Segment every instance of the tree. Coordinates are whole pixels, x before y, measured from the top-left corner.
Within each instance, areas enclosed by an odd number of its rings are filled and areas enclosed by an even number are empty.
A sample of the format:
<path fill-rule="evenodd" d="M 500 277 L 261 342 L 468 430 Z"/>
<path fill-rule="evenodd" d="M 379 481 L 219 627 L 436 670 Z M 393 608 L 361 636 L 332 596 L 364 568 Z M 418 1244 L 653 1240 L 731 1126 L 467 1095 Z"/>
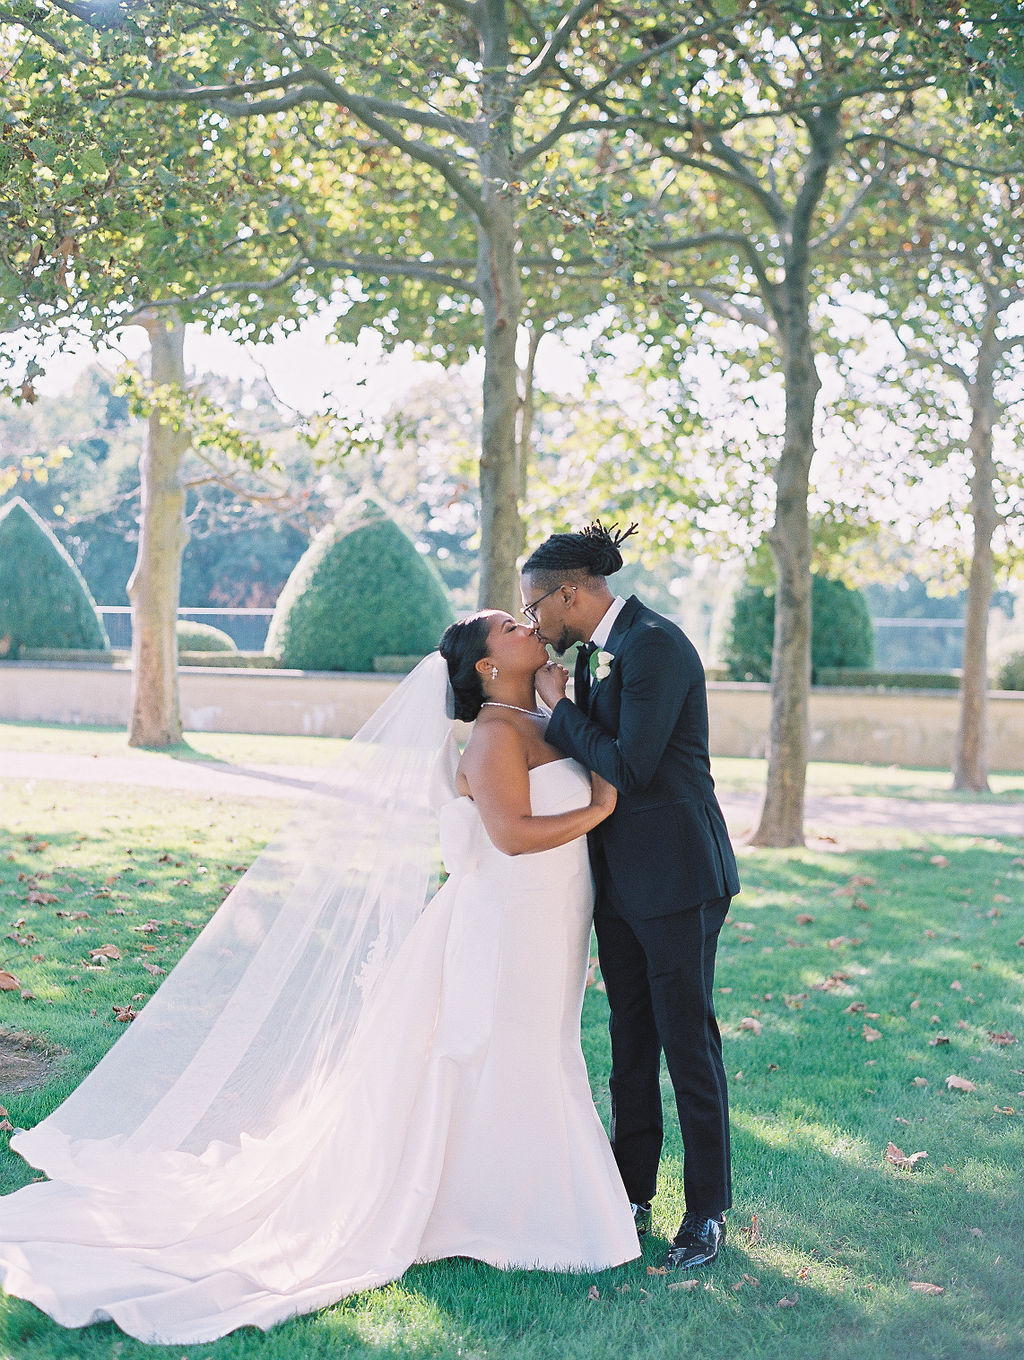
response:
<path fill-rule="evenodd" d="M 927 157 L 969 158 L 972 120 L 947 110 L 926 129 L 941 145 L 922 144 L 914 99 L 938 83 L 929 52 L 920 52 L 914 29 L 895 23 L 886 7 L 861 0 L 843 6 L 778 4 L 712 30 L 698 42 L 703 75 L 693 62 L 660 66 L 652 95 L 672 116 L 647 120 L 644 150 L 635 149 L 633 161 L 647 157 L 649 194 L 647 246 L 654 294 L 664 299 L 659 335 L 675 328 L 680 296 L 747 329 L 751 336 L 751 367 L 774 364 L 781 378 L 786 413 L 775 471 L 775 515 L 769 537 L 777 578 L 768 777 L 760 819 L 752 839 L 755 844 L 802 844 L 809 684 L 811 528 L 808 500 L 821 379 L 817 362 L 829 344 L 823 305 L 836 287 L 870 276 L 859 260 L 869 252 L 874 231 L 870 203 L 879 186 L 902 174 L 908 161 Z M 630 195 L 635 193 L 635 171 L 629 169 Z"/>
<path fill-rule="evenodd" d="M 481 444 L 481 603 L 512 604 L 521 539 L 518 500 L 523 480 L 519 454 L 529 393 L 516 391 L 517 349 L 524 312 L 524 278 L 540 270 L 559 276 L 569 270 L 561 244 L 540 253 L 520 250 L 530 189 L 559 148 L 627 127 L 648 99 L 646 72 L 660 57 L 707 30 L 704 15 L 679 17 L 674 6 L 662 4 L 619 10 L 593 0 L 535 3 L 529 9 L 499 0 L 442 0 L 432 11 L 405 0 L 383 11 L 363 5 L 307 4 L 298 16 L 285 4 L 222 3 L 135 4 L 131 14 L 148 47 L 137 51 L 140 74 L 125 96 L 150 103 L 193 104 L 205 111 L 212 143 L 218 122 L 274 120 L 281 143 L 282 193 L 267 230 L 281 258 L 280 276 L 309 291 L 312 270 L 334 283 L 356 278 L 347 295 L 355 316 L 367 301 L 379 303 L 378 316 L 393 332 L 429 312 L 434 327 L 468 295 L 479 316 L 479 347 L 484 357 Z M 591 107 L 597 93 L 612 87 L 631 100 L 631 113 L 613 117 Z M 315 206 L 301 183 L 305 166 L 326 191 Z M 552 316 L 537 309 L 532 330 L 534 342 Z M 591 276 L 610 270 L 590 257 L 584 265 Z M 532 370 L 528 344 L 522 371 Z"/>
<path fill-rule="evenodd" d="M 982 791 L 988 788 L 987 721 L 988 670 L 987 632 L 997 564 L 997 539 L 1021 510 L 1023 462 L 1008 456 L 1001 464 L 995 447 L 1000 423 L 1019 388 L 1024 352 L 1024 230 L 1021 226 L 1022 181 L 1009 176 L 996 181 L 969 177 L 955 167 L 921 166 L 900 188 L 895 204 L 904 221 L 913 222 L 912 268 L 905 259 L 893 261 L 878 291 L 905 357 L 903 364 L 889 373 L 895 389 L 890 405 L 895 421 L 906 422 L 908 398 L 922 452 L 943 464 L 960 441 L 955 432 L 961 408 L 967 428 L 966 446 L 970 459 L 970 513 L 974 543 L 969 556 L 958 731 L 953 761 L 953 784 L 956 789 Z M 1008 454 L 1016 441 L 1007 429 Z"/>

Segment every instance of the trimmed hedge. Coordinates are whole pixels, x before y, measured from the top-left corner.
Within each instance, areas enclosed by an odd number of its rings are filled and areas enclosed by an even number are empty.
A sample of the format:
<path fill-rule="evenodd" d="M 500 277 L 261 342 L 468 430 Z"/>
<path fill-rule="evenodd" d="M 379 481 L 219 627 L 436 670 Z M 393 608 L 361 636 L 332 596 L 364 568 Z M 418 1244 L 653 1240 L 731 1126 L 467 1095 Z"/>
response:
<path fill-rule="evenodd" d="M 284 588 L 272 619 L 264 650 L 288 668 L 372 672 L 377 656 L 424 656 L 436 647 L 442 632 L 454 616 L 445 588 L 433 566 L 420 555 L 412 541 L 394 522 L 371 508 L 358 523 L 340 521 L 322 531 L 299 561 Z"/>
<path fill-rule="evenodd" d="M 0 658 L 16 659 L 24 647 L 73 649 L 109 652 L 109 640 L 86 582 L 63 547 L 26 502 L 17 497 L 0 508 Z"/>
<path fill-rule="evenodd" d="M 997 673 L 997 688 L 1001 690 L 1012 691 L 1024 690 L 1024 650 L 1007 656 L 1000 666 Z"/>
<path fill-rule="evenodd" d="M 176 633 L 180 652 L 237 652 L 238 648 L 233 639 L 224 631 L 212 626 L 189 620 L 178 620 L 176 624 Z"/>
<path fill-rule="evenodd" d="M 872 626 L 864 595 L 841 582 L 818 576 L 812 576 L 812 680 L 822 670 L 845 668 L 870 669 L 874 660 L 874 642 Z M 732 679 L 766 681 L 770 679 L 774 627 L 775 593 L 755 584 L 747 584 L 740 589 L 735 599 L 724 659 Z"/>

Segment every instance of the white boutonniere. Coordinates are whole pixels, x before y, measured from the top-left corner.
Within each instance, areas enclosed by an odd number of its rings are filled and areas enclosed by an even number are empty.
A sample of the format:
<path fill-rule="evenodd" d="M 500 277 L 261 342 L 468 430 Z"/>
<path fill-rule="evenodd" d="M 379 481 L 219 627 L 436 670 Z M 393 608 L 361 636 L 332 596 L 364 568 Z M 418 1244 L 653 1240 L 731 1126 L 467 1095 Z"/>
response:
<path fill-rule="evenodd" d="M 591 655 L 589 665 L 592 681 L 596 682 L 605 679 L 609 675 L 614 656 L 610 651 L 599 649 Z"/>

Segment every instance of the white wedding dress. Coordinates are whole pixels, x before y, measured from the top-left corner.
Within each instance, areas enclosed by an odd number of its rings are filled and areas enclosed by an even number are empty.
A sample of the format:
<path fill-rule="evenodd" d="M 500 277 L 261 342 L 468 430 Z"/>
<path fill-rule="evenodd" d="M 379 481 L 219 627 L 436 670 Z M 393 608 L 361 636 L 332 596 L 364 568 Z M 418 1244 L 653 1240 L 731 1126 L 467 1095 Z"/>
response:
<path fill-rule="evenodd" d="M 592 885 L 584 837 L 551 851 L 508 858 L 491 845 L 472 800 L 458 797 L 440 809 L 442 853 L 451 875 L 416 920 L 367 1005 L 341 1064 L 304 1099 L 293 1100 L 268 1131 L 191 1150 L 120 1146 L 117 1137 L 95 1141 L 68 1178 L 34 1184 L 0 1200 L 0 1276 L 7 1291 L 29 1300 L 67 1327 L 109 1319 L 145 1341 L 179 1344 L 209 1341 L 248 1323 L 264 1327 L 399 1277 L 410 1264 L 461 1254 L 501 1267 L 597 1271 L 635 1258 L 639 1249 L 631 1212 L 592 1097 L 578 1036 L 591 929 Z M 559 760 L 530 771 L 533 813 L 554 813 L 586 804 L 590 779 L 574 761 Z M 43 1126 L 14 1140 L 23 1155 L 55 1177 L 61 1176 L 61 1149 L 48 1152 Z"/>

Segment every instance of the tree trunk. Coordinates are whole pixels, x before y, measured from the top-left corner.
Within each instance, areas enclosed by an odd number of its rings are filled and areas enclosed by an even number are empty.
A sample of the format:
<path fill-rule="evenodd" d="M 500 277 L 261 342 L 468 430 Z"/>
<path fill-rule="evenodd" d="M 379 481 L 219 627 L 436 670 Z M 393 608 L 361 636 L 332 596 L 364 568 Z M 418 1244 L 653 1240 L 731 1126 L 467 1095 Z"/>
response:
<path fill-rule="evenodd" d="M 522 304 L 520 271 L 516 254 L 517 230 L 512 163 L 512 102 L 507 23 L 503 0 L 488 0 L 480 6 L 482 65 L 480 88 L 482 125 L 480 158 L 484 212 L 478 226 L 477 283 L 483 306 L 485 363 L 483 385 L 480 473 L 481 529 L 479 606 L 516 611 L 518 601 L 516 562 L 523 542 L 518 497 L 517 419 L 518 407 L 516 348 Z"/>
<path fill-rule="evenodd" d="M 185 523 L 185 492 L 178 473 L 189 442 L 187 434 L 161 419 L 158 399 L 149 416 L 147 442 L 140 462 L 141 484 L 141 513 L 138 555 L 127 589 L 132 609 L 132 679 L 129 745 L 164 748 L 181 740 L 182 732 L 178 688 L 176 623 L 180 586 L 181 561 L 188 534 Z M 151 380 L 155 390 L 165 386 L 183 387 L 185 378 L 183 353 L 184 325 L 171 313 L 144 313 L 139 322 L 148 332 L 151 349 Z"/>
<path fill-rule="evenodd" d="M 811 148 L 789 220 L 784 279 L 769 289 L 782 347 L 785 391 L 785 428 L 782 452 L 775 473 L 777 491 L 775 520 L 768 538 L 777 572 L 767 782 L 758 825 L 750 843 L 778 847 L 802 845 L 807 756 L 811 637 L 811 540 L 808 510 L 809 472 L 814 452 L 814 420 L 816 399 L 821 385 L 815 365 L 814 340 L 810 320 L 811 245 L 814 217 L 840 146 L 841 104 L 826 105 L 806 119 Z"/>
<path fill-rule="evenodd" d="M 521 372 L 521 386 L 517 440 L 517 466 L 518 494 L 520 502 L 524 501 L 527 495 L 535 409 L 535 379 L 537 351 L 544 332 L 543 325 L 535 321 L 527 327 L 527 356 Z M 526 545 L 521 543 L 521 550 Z"/>
<path fill-rule="evenodd" d="M 959 718 L 952 772 L 954 790 L 988 791 L 987 716 L 988 689 L 987 656 L 988 617 L 994 581 L 994 557 L 992 541 L 998 520 L 994 489 L 996 471 L 992 451 L 992 435 L 995 416 L 994 382 L 998 351 L 995 333 L 1000 312 L 990 307 L 983 324 L 974 381 L 969 388 L 972 416 L 969 444 L 973 462 L 971 510 L 973 523 L 973 551 L 969 574 L 963 647 Z"/>
<path fill-rule="evenodd" d="M 814 450 L 813 427 L 815 404 L 820 382 L 816 371 L 810 331 L 805 318 L 795 337 L 783 336 L 786 401 L 784 446 L 775 473 L 777 491 L 775 521 L 768 537 L 776 570 L 776 589 L 767 782 L 758 825 L 751 839 L 751 844 L 778 847 L 802 845 L 807 754 L 808 698 L 810 679 L 811 604 L 811 542 L 808 509 L 809 469 Z"/>

